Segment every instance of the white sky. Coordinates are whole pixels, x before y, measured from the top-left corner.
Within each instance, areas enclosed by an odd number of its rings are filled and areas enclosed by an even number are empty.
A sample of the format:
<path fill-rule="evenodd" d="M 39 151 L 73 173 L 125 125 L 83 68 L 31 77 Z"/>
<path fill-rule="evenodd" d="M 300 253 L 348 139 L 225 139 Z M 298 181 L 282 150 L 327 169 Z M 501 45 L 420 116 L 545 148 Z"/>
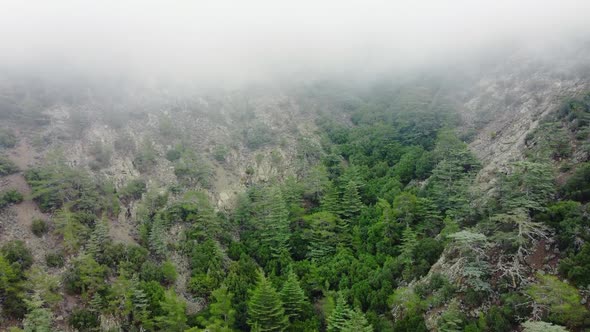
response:
<path fill-rule="evenodd" d="M 0 65 L 35 65 L 53 63 L 80 68 L 152 74 L 186 75 L 197 77 L 231 77 L 242 80 L 275 73 L 286 74 L 296 72 L 325 73 L 355 70 L 377 70 L 394 66 L 408 66 L 454 58 L 503 43 L 545 43 L 571 37 L 590 38 L 590 0 L 511 0 L 419 0 L 415 1 L 339 0 L 288 0 L 196 1 L 54 0 L 0 0 Z"/>

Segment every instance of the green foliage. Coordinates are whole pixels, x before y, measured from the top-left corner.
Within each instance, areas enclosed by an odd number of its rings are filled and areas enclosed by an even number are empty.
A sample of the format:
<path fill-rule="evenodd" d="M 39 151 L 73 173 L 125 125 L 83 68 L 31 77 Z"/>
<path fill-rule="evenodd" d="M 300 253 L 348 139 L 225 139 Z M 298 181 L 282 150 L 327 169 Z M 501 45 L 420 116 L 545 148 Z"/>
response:
<path fill-rule="evenodd" d="M 526 291 L 533 299 L 536 302 L 547 307 L 547 316 L 550 321 L 558 324 L 562 324 L 572 328 L 583 326 L 589 323 L 590 313 L 581 303 L 581 296 L 576 288 L 561 281 L 556 276 L 537 274 L 538 283 L 530 286 Z"/>
<path fill-rule="evenodd" d="M 520 208 L 527 209 L 531 211 L 544 211 L 547 204 L 554 195 L 555 189 L 552 170 L 550 164 L 527 162 L 519 162 L 512 165 L 511 172 L 506 176 L 501 177 L 499 188 L 499 195 L 498 200 L 501 207 L 504 211 L 508 211 Z"/>
<path fill-rule="evenodd" d="M 434 157 L 438 162 L 432 171 L 432 174 L 428 181 L 426 191 L 431 198 L 440 209 L 450 216 L 461 217 L 466 215 L 468 211 L 468 200 L 469 196 L 468 189 L 473 178 L 479 168 L 479 164 L 464 142 L 459 141 L 452 131 L 443 131 L 438 135 L 436 146 L 434 152 Z"/>
<path fill-rule="evenodd" d="M 77 258 L 69 269 L 64 273 L 64 286 L 67 292 L 74 294 L 80 294 L 86 296 L 102 289 L 105 285 L 105 280 L 107 269 L 98 263 L 89 255 L 84 255 Z"/>
<path fill-rule="evenodd" d="M 443 312 L 437 323 L 439 331 L 444 332 L 456 332 L 463 331 L 464 320 L 465 318 L 459 309 L 457 303 L 453 301 L 449 306 L 446 311 Z"/>
<path fill-rule="evenodd" d="M 313 259 L 320 259 L 331 255 L 335 252 L 338 242 L 338 226 L 341 222 L 339 218 L 331 213 L 327 212 L 319 212 L 314 214 L 304 217 L 304 221 L 309 225 L 309 229 L 305 232 L 305 238 L 309 244 L 308 256 Z"/>
<path fill-rule="evenodd" d="M 568 331 L 565 327 L 541 321 L 527 321 L 522 324 L 523 330 L 523 332 L 566 332 Z"/>
<path fill-rule="evenodd" d="M 141 199 L 142 194 L 144 194 L 147 190 L 146 182 L 142 179 L 135 179 L 132 180 L 119 190 L 119 197 L 124 201 L 136 200 Z"/>
<path fill-rule="evenodd" d="M 16 146 L 17 140 L 16 136 L 12 130 L 8 129 L 0 129 L 0 148 L 11 148 L 15 146 Z"/>
<path fill-rule="evenodd" d="M 97 313 L 92 312 L 87 309 L 79 308 L 81 309 L 76 309 L 69 315 L 68 322 L 70 326 L 80 331 L 92 331 L 96 329 L 100 326 L 100 321 Z"/>
<path fill-rule="evenodd" d="M 136 154 L 134 158 L 133 163 L 134 167 L 143 173 L 147 173 L 156 166 L 157 162 L 157 156 L 158 158 L 157 152 L 151 142 L 147 140 L 144 140 Z"/>
<path fill-rule="evenodd" d="M 285 282 L 281 290 L 280 295 L 285 310 L 285 314 L 289 317 L 291 321 L 297 320 L 303 318 L 303 314 L 306 308 L 309 304 L 304 292 L 300 285 L 299 281 L 295 273 L 291 270 L 288 274 L 287 280 Z"/>
<path fill-rule="evenodd" d="M 209 162 L 201 156 L 190 150 L 184 150 L 180 158 L 174 163 L 174 172 L 180 182 L 188 186 L 199 186 L 203 188 L 211 188 L 214 173 L 213 169 Z"/>
<path fill-rule="evenodd" d="M 54 222 L 57 234 L 62 236 L 65 250 L 69 253 L 75 253 L 81 246 L 85 239 L 81 237 L 88 231 L 88 227 L 84 224 L 80 222 L 80 220 L 75 213 L 72 212 L 66 207 L 58 211 L 57 211 L 53 220 Z"/>
<path fill-rule="evenodd" d="M 13 240 L 3 244 L 0 251 L 5 259 L 11 263 L 16 265 L 20 271 L 24 271 L 31 267 L 33 261 L 33 257 L 31 252 L 29 248 L 27 248 L 24 242 L 20 240 Z"/>
<path fill-rule="evenodd" d="M 50 252 L 46 254 L 45 258 L 47 266 L 53 268 L 58 268 L 63 267 L 65 263 L 64 254 L 61 252 Z"/>
<path fill-rule="evenodd" d="M 49 332 L 53 331 L 52 326 L 52 322 L 53 316 L 52 312 L 48 309 L 42 307 L 43 301 L 36 296 L 34 296 L 32 300 L 28 301 L 28 305 L 30 309 L 29 313 L 25 317 L 23 321 L 23 327 L 25 332 Z"/>
<path fill-rule="evenodd" d="M 160 331 L 182 332 L 187 328 L 186 303 L 182 299 L 178 298 L 174 292 L 171 290 L 166 292 L 163 301 L 160 302 L 163 314 L 154 318 L 157 326 Z"/>
<path fill-rule="evenodd" d="M 590 201 L 590 163 L 583 163 L 577 167 L 574 173 L 568 178 L 566 182 L 561 188 L 561 194 L 565 197 L 573 200 L 582 202 L 586 202 Z"/>
<path fill-rule="evenodd" d="M 339 332 L 344 330 L 348 326 L 352 311 L 350 309 L 347 302 L 342 293 L 340 293 L 336 301 L 336 305 L 327 320 L 327 332 Z"/>
<path fill-rule="evenodd" d="M 569 257 L 561 261 L 559 267 L 559 271 L 564 275 L 577 286 L 590 286 L 590 244 L 585 243 L 580 251 L 571 257 Z"/>
<path fill-rule="evenodd" d="M 0 209 L 10 204 L 16 204 L 22 202 L 24 198 L 22 194 L 15 189 L 11 189 L 5 192 L 0 192 Z"/>
<path fill-rule="evenodd" d="M 210 318 L 207 321 L 206 329 L 217 332 L 230 332 L 235 321 L 236 310 L 232 306 L 232 302 L 234 295 L 230 292 L 226 286 L 222 286 L 211 293 L 212 301 L 209 307 Z"/>
<path fill-rule="evenodd" d="M 285 314 L 282 302 L 279 295 L 273 286 L 266 278 L 262 272 L 260 272 L 256 286 L 252 292 L 248 304 L 248 323 L 253 329 L 255 328 L 261 331 L 284 331 L 288 325 L 288 318 Z"/>
<path fill-rule="evenodd" d="M 19 171 L 19 169 L 15 163 L 13 162 L 7 157 L 3 155 L 0 155 L 0 176 L 10 175 Z"/>
<path fill-rule="evenodd" d="M 25 172 L 25 177 L 27 181 L 32 188 L 32 198 L 36 201 L 43 212 L 54 211 L 62 207 L 67 203 L 74 212 L 82 211 L 90 213 L 97 213 L 101 211 L 114 213 L 119 206 L 113 206 L 114 191 L 103 183 L 99 183 L 92 179 L 89 174 L 82 170 L 73 169 L 65 165 L 61 160 L 56 163 L 47 166 L 30 169 Z"/>
<path fill-rule="evenodd" d="M 357 215 L 360 211 L 363 205 L 360 198 L 358 184 L 354 180 L 350 180 L 346 185 L 343 191 L 341 203 L 341 214 L 344 219 L 350 220 Z"/>
<path fill-rule="evenodd" d="M 216 145 L 213 150 L 212 154 L 215 160 L 219 162 L 225 162 L 226 158 L 229 153 L 230 152 L 228 147 L 224 145 Z"/>
<path fill-rule="evenodd" d="M 269 145 L 275 142 L 275 134 L 271 128 L 267 125 L 262 122 L 256 122 L 251 125 L 242 132 L 245 145 L 250 149 L 255 150 L 264 146 Z"/>
<path fill-rule="evenodd" d="M 105 168 L 109 166 L 112 155 L 112 147 L 104 146 L 102 142 L 95 142 L 89 147 L 89 152 L 93 159 L 89 164 L 89 166 L 91 169 L 96 171 Z"/>
<path fill-rule="evenodd" d="M 37 219 L 33 219 L 31 227 L 32 233 L 38 237 L 42 237 L 45 233 L 47 233 L 49 229 L 48 225 L 46 221 L 42 219 L 36 218 Z"/>

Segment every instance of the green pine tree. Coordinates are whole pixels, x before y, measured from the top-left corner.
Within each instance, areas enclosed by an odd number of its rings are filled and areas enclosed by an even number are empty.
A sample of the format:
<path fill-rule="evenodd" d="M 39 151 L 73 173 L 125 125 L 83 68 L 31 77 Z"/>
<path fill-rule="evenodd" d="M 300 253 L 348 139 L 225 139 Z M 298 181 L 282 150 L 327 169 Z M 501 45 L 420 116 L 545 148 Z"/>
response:
<path fill-rule="evenodd" d="M 232 307 L 233 293 L 229 292 L 227 286 L 222 286 L 211 293 L 213 301 L 209 307 L 210 317 L 207 322 L 206 330 L 213 332 L 230 332 L 235 321 L 236 310 Z"/>
<path fill-rule="evenodd" d="M 38 294 L 34 294 L 31 300 L 25 300 L 30 310 L 23 320 L 23 326 L 25 332 L 50 332 L 54 329 L 51 328 L 53 316 L 52 312 L 48 309 L 43 307 L 43 302 Z"/>
<path fill-rule="evenodd" d="M 153 223 L 150 231 L 148 240 L 150 249 L 156 254 L 160 256 L 165 256 L 167 252 L 167 248 L 165 234 L 166 229 L 164 224 L 160 219 L 156 219 Z"/>
<path fill-rule="evenodd" d="M 288 274 L 288 277 L 281 290 L 280 294 L 286 314 L 289 316 L 292 321 L 296 320 L 301 318 L 308 300 L 303 290 L 300 285 L 299 281 L 295 273 L 291 269 Z"/>
<path fill-rule="evenodd" d="M 342 293 L 340 293 L 336 302 L 336 305 L 330 316 L 328 317 L 328 321 L 327 332 L 339 332 L 343 331 L 346 327 L 349 320 L 351 311 Z"/>
<path fill-rule="evenodd" d="M 306 239 L 309 244 L 309 249 L 308 256 L 313 259 L 320 259 L 326 257 L 335 252 L 338 240 L 337 233 L 339 218 L 335 215 L 328 212 L 319 212 L 304 217 L 305 222 L 309 224 L 309 229 L 306 233 Z"/>
<path fill-rule="evenodd" d="M 252 328 L 257 327 L 260 332 L 274 331 L 284 331 L 288 326 L 288 319 L 285 313 L 282 302 L 278 293 L 272 285 L 264 276 L 262 272 L 259 272 L 259 279 L 255 289 L 254 289 L 248 302 L 248 323 Z"/>
<path fill-rule="evenodd" d="M 321 200 L 321 207 L 322 211 L 329 212 L 335 215 L 338 215 L 342 214 L 340 204 L 340 200 L 339 193 L 336 187 L 330 182 L 327 186 L 325 193 Z"/>
<path fill-rule="evenodd" d="M 263 201 L 261 215 L 262 213 L 261 223 L 260 227 L 262 240 L 270 249 L 274 258 L 283 256 L 284 252 L 289 252 L 289 247 L 288 243 L 290 234 L 288 215 L 288 211 L 280 189 L 277 187 L 272 187 L 266 191 L 262 198 Z"/>
<path fill-rule="evenodd" d="M 164 314 L 156 317 L 155 319 L 157 327 L 162 331 L 181 332 L 185 331 L 187 318 L 185 311 L 186 311 L 186 304 L 183 300 L 178 298 L 174 291 L 170 289 L 165 295 L 164 300 L 160 302 L 160 305 L 164 313 Z"/>
<path fill-rule="evenodd" d="M 95 259 L 99 260 L 110 241 L 109 234 L 108 222 L 105 217 L 100 220 L 101 221 L 97 221 L 90 237 L 87 247 L 87 252 L 92 255 Z"/>
<path fill-rule="evenodd" d="M 344 332 L 373 332 L 373 327 L 368 322 L 364 314 L 361 310 L 357 308 L 356 310 L 350 310 L 350 317 L 341 331 Z"/>
<path fill-rule="evenodd" d="M 346 185 L 342 197 L 342 205 L 341 203 L 342 211 L 342 217 L 348 220 L 350 220 L 358 214 L 362 208 L 362 204 L 358 190 L 359 188 L 356 182 L 351 179 Z"/>
<path fill-rule="evenodd" d="M 410 266 L 413 262 L 413 254 L 418 242 L 416 233 L 407 225 L 402 234 L 402 242 L 401 247 L 400 260 L 405 264 Z"/>

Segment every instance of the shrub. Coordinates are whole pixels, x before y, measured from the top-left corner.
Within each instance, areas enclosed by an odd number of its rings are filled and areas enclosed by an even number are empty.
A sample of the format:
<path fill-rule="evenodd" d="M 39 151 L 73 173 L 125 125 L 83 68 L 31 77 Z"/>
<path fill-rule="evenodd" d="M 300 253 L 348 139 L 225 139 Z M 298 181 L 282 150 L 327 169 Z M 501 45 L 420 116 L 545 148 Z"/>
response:
<path fill-rule="evenodd" d="M 218 145 L 214 148 L 213 153 L 213 157 L 219 162 L 224 162 L 229 152 L 229 150 L 226 146 L 222 145 Z"/>
<path fill-rule="evenodd" d="M 157 164 L 157 153 L 152 144 L 148 142 L 144 142 L 141 148 L 137 153 L 133 161 L 134 166 L 141 172 L 143 173 L 147 172 Z"/>
<path fill-rule="evenodd" d="M 100 323 L 98 314 L 89 310 L 85 309 L 75 309 L 69 317 L 68 321 L 69 325 L 76 329 L 80 331 L 93 331 L 99 327 Z"/>
<path fill-rule="evenodd" d="M 173 148 L 175 149 L 171 149 L 166 152 L 166 159 L 172 162 L 177 160 L 180 159 L 182 152 L 177 148 Z"/>
<path fill-rule="evenodd" d="M 561 189 L 562 195 L 573 200 L 582 202 L 586 202 L 590 201 L 590 163 L 584 163 L 578 167 L 574 173 L 566 182 Z"/>
<path fill-rule="evenodd" d="M 129 200 L 133 199 L 136 200 L 141 198 L 142 194 L 146 192 L 147 185 L 143 179 L 139 179 L 132 180 L 124 187 L 119 191 L 119 197 L 124 200 Z"/>
<path fill-rule="evenodd" d="M 19 171 L 19 170 L 15 163 L 13 162 L 5 156 L 0 156 L 0 176 L 3 176 L 15 173 Z"/>
<path fill-rule="evenodd" d="M 8 261 L 12 263 L 16 263 L 20 266 L 21 270 L 26 270 L 32 265 L 33 261 L 33 257 L 30 250 L 26 247 L 24 242 L 20 240 L 14 240 L 8 242 L 4 244 L 0 250 L 1 252 Z"/>
<path fill-rule="evenodd" d="M 274 133 L 271 128 L 263 123 L 258 123 L 243 131 L 244 141 L 247 147 L 254 150 L 269 144 L 274 143 L 275 139 Z"/>
<path fill-rule="evenodd" d="M 3 196 L 3 200 L 9 203 L 18 203 L 22 202 L 24 198 L 23 194 L 22 194 L 15 189 L 11 189 L 11 190 L 6 191 Z"/>
<path fill-rule="evenodd" d="M 44 235 L 48 231 L 48 227 L 47 222 L 43 220 L 38 218 L 32 221 L 31 231 L 38 237 L 40 237 Z"/>
<path fill-rule="evenodd" d="M 64 256 L 63 252 L 50 252 L 45 255 L 45 258 L 47 266 L 53 268 L 60 268 L 64 266 L 65 262 Z"/>
<path fill-rule="evenodd" d="M 0 147 L 7 148 L 11 148 L 15 146 L 17 142 L 16 136 L 15 135 L 13 131 L 9 129 L 1 129 L 0 132 Z"/>
<path fill-rule="evenodd" d="M 96 171 L 109 166 L 112 154 L 112 148 L 106 147 L 100 142 L 95 142 L 91 147 L 89 152 L 94 158 L 93 162 L 92 160 L 89 165 L 91 169 Z"/>
<path fill-rule="evenodd" d="M 0 194 L 0 208 L 2 208 L 10 204 L 14 204 L 22 202 L 24 198 L 22 194 L 16 190 L 12 189 Z"/>

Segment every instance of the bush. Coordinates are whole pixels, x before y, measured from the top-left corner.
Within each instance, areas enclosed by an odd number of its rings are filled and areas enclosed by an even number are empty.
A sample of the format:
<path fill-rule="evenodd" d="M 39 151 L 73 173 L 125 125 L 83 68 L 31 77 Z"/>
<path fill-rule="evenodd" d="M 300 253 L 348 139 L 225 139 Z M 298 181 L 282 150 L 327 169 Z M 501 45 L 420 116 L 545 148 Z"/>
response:
<path fill-rule="evenodd" d="M 33 257 L 30 250 L 25 245 L 23 241 L 19 240 L 15 240 L 7 242 L 3 245 L 0 251 L 9 262 L 18 264 L 22 270 L 26 270 L 32 265 L 33 261 Z"/>
<path fill-rule="evenodd" d="M 244 141 L 247 147 L 254 150 L 264 146 L 272 143 L 275 141 L 275 137 L 274 133 L 271 128 L 263 123 L 258 123 L 243 131 Z"/>
<path fill-rule="evenodd" d="M 89 165 L 91 169 L 96 171 L 109 166 L 112 154 L 112 148 L 106 147 L 100 142 L 95 142 L 91 147 L 89 152 L 94 158 L 93 162 L 92 160 Z"/>
<path fill-rule="evenodd" d="M 64 254 L 63 252 L 50 252 L 45 255 L 45 258 L 47 266 L 53 268 L 59 268 L 63 267 L 65 263 Z"/>
<path fill-rule="evenodd" d="M 143 173 L 147 172 L 157 164 L 157 153 L 153 146 L 148 142 L 144 142 L 141 148 L 136 155 L 133 161 L 134 166 L 141 172 Z"/>
<path fill-rule="evenodd" d="M 586 202 L 590 201 L 590 163 L 584 163 L 578 167 L 574 173 L 566 182 L 561 189 L 562 195 L 567 198 L 578 201 L 582 202 Z"/>
<path fill-rule="evenodd" d="M 31 231 L 38 237 L 40 237 L 44 235 L 48 231 L 48 227 L 47 222 L 41 219 L 34 219 L 32 222 Z"/>
<path fill-rule="evenodd" d="M 0 156 L 0 176 L 3 176 L 15 173 L 19 171 L 19 169 L 14 162 L 13 162 L 5 156 Z"/>
<path fill-rule="evenodd" d="M 224 162 L 229 152 L 229 150 L 226 146 L 222 145 L 218 145 L 214 148 L 213 153 L 213 157 L 219 162 Z"/>
<path fill-rule="evenodd" d="M 146 261 L 141 267 L 140 274 L 140 279 L 147 282 L 152 281 L 156 281 L 162 284 L 167 285 L 173 284 L 176 280 L 177 274 L 174 264 L 168 260 L 160 265 L 150 261 Z"/>
<path fill-rule="evenodd" d="M 177 160 L 180 159 L 180 158 L 182 154 L 181 150 L 177 148 L 173 148 L 175 149 L 171 149 L 166 152 L 166 159 L 172 162 Z"/>
<path fill-rule="evenodd" d="M 0 208 L 2 208 L 10 204 L 14 204 L 22 202 L 24 198 L 22 194 L 16 190 L 12 189 L 0 194 Z"/>
<path fill-rule="evenodd" d="M 77 330 L 82 331 L 93 331 L 99 327 L 100 323 L 98 314 L 86 309 L 75 309 L 70 316 L 68 320 L 69 325 Z"/>
<path fill-rule="evenodd" d="M 15 135 L 13 131 L 9 129 L 1 129 L 0 132 L 0 147 L 7 148 L 11 148 L 15 146 L 17 142 L 16 136 Z"/>
<path fill-rule="evenodd" d="M 22 194 L 15 189 L 13 189 L 6 191 L 3 195 L 3 200 L 9 203 L 18 203 L 22 202 L 24 198 L 23 194 Z"/>
<path fill-rule="evenodd" d="M 142 194 L 146 192 L 147 185 L 143 179 L 139 179 L 132 180 L 124 187 L 119 191 L 119 197 L 124 200 L 129 200 L 133 199 L 136 200 L 141 198 Z"/>

